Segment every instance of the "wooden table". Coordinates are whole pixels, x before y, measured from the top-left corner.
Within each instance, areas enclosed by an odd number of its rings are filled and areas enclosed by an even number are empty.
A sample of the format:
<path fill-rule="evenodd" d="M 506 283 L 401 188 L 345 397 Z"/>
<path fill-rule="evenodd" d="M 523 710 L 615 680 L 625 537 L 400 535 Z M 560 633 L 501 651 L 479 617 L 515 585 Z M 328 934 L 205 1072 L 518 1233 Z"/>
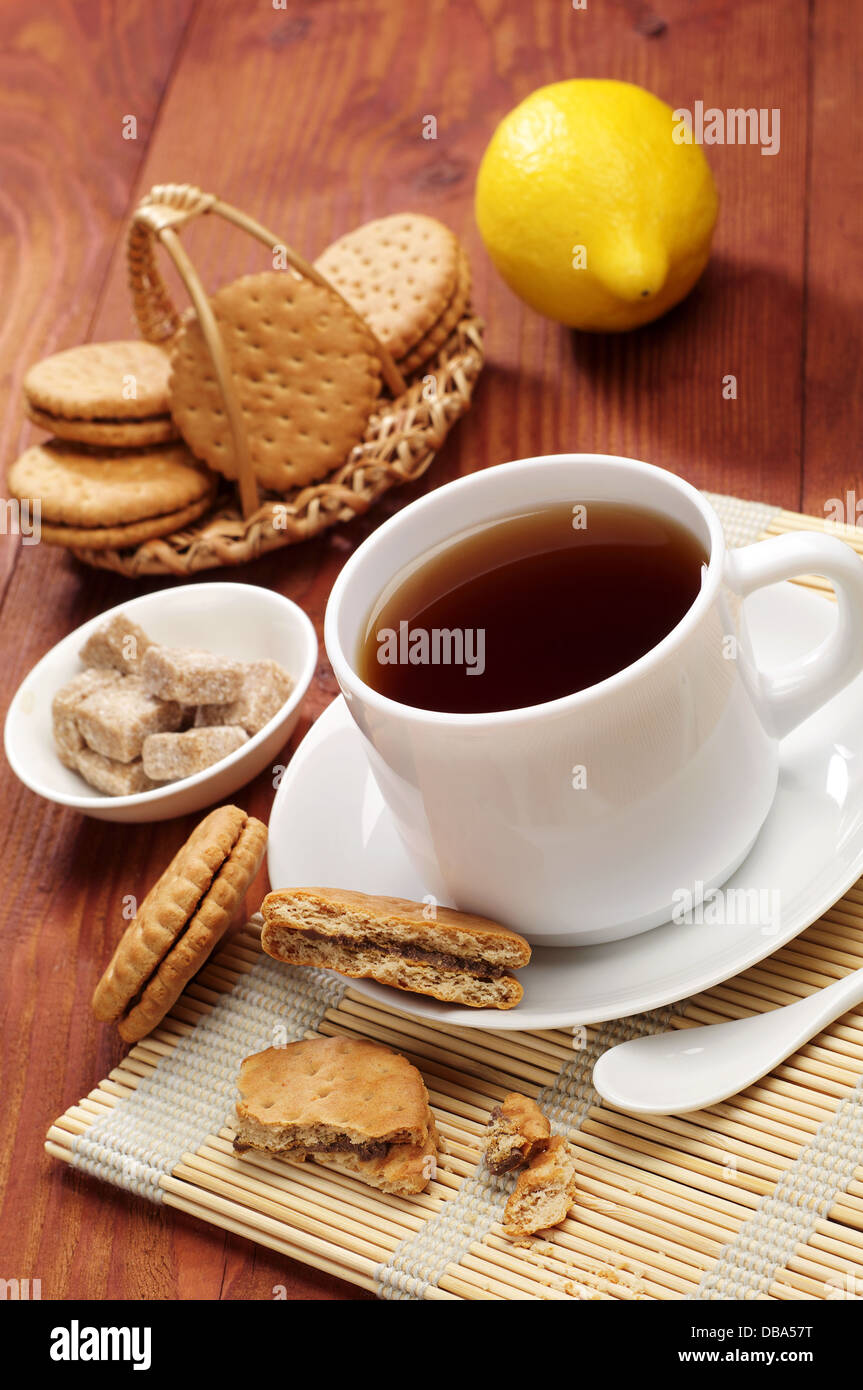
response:
<path fill-rule="evenodd" d="M 473 254 L 476 304 L 488 320 L 488 364 L 472 410 L 422 481 L 353 526 L 250 566 L 237 577 L 282 591 L 306 607 L 319 629 L 328 592 L 348 551 L 393 508 L 461 473 L 516 456 L 575 449 L 634 454 L 681 473 L 697 485 L 822 514 L 828 499 L 862 487 L 861 218 L 863 175 L 859 58 L 863 13 L 843 0 L 668 0 L 654 9 L 635 0 L 592 0 L 581 10 L 562 0 L 432 0 L 426 4 L 288 0 L 284 10 L 260 0 L 45 0 L 6 0 L 0 14 L 0 228 L 2 451 L 4 467 L 31 438 L 19 406 L 20 377 L 34 358 L 82 340 L 130 334 L 122 252 L 126 217 L 137 198 L 155 182 L 192 181 L 247 209 L 308 255 L 363 219 L 405 209 L 426 210 L 451 224 Z M 116 1064 L 125 1048 L 88 1010 L 92 988 L 122 927 L 122 898 L 146 888 L 191 826 L 183 821 L 124 829 L 48 806 L 18 784 L 4 765 L 2 806 L 8 832 L 0 879 L 3 906 L 2 1277 L 41 1278 L 43 1298 L 268 1299 L 280 1284 L 296 1299 L 364 1298 L 347 1285 L 93 1183 L 46 1158 L 41 1144 L 48 1124 Z M 567 76 L 604 76 L 634 80 L 678 106 L 780 108 L 781 150 L 771 158 L 750 145 L 708 149 L 723 201 L 713 259 L 702 284 L 682 307 L 652 328 L 617 338 L 577 337 L 523 308 L 498 280 L 479 243 L 471 212 L 477 162 L 498 118 L 533 88 Z M 40 655 L 73 627 L 121 600 L 155 587 L 85 570 L 57 551 L 1 537 L 3 705 Z M 210 285 L 261 265 L 258 249 L 209 228 L 190 228 L 189 244 Z M 332 673 L 322 656 L 299 736 L 336 693 Z M 263 776 L 239 799 L 265 819 L 274 792 Z M 437 117 L 437 141 L 422 139 L 423 116 Z M 737 400 L 723 400 L 722 379 L 737 376 Z"/>

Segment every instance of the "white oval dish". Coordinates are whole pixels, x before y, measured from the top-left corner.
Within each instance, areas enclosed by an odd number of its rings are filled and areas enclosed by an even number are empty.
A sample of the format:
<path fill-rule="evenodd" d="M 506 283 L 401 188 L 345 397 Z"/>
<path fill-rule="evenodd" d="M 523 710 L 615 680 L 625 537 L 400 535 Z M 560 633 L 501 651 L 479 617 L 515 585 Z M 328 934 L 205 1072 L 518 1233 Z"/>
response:
<path fill-rule="evenodd" d="M 124 822 L 149 822 L 180 816 L 222 801 L 270 765 L 286 742 L 298 721 L 301 704 L 316 668 L 318 645 L 312 622 L 295 603 L 271 590 L 245 583 L 216 583 L 176 586 L 126 601 L 84 624 L 52 648 L 27 675 L 12 699 L 5 722 L 4 743 L 8 763 L 24 785 L 51 802 L 75 808 L 95 818 Z M 52 731 L 51 704 L 56 692 L 82 670 L 79 651 L 92 632 L 108 619 L 121 612 L 129 615 L 156 641 L 165 645 L 192 647 L 243 660 L 274 659 L 288 671 L 296 684 L 288 700 L 270 722 L 244 745 L 212 767 L 174 783 L 133 795 L 112 797 L 99 794 L 57 758 Z"/>

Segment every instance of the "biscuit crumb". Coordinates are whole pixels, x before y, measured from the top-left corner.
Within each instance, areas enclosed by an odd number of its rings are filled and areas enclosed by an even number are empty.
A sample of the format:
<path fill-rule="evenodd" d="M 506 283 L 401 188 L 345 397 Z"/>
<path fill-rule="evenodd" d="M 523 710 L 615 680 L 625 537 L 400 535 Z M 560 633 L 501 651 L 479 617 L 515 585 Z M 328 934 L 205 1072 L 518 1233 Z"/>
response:
<path fill-rule="evenodd" d="M 543 1151 L 548 1145 L 551 1131 L 549 1122 L 535 1101 L 518 1093 L 508 1093 L 501 1105 L 494 1108 L 490 1115 L 483 1146 L 485 1163 L 490 1172 L 499 1175 L 525 1166 L 537 1154 Z"/>
<path fill-rule="evenodd" d="M 515 1188 L 507 1202 L 505 1211 L 504 1230 L 507 1235 L 525 1235 L 557 1226 L 565 1220 L 575 1199 L 575 1156 L 566 1140 L 562 1136 L 556 1135 L 550 1139 L 546 1148 L 532 1159 L 527 1169 L 521 1173 Z"/>

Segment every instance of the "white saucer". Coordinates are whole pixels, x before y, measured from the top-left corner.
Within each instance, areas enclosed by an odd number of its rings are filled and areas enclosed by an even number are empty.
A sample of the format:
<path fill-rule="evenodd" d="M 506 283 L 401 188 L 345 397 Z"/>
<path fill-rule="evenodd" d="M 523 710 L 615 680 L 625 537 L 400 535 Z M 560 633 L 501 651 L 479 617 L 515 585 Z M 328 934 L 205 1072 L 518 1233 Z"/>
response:
<path fill-rule="evenodd" d="M 662 1006 L 705 989 L 745 969 L 779 948 L 825 912 L 863 874 L 863 675 L 782 742 L 778 792 L 772 810 L 752 851 L 725 887 L 779 891 L 777 928 L 766 935 L 760 926 L 703 926 L 669 923 L 626 941 L 579 948 L 535 948 L 530 966 L 518 973 L 525 990 L 523 1001 L 511 1011 L 464 1009 L 363 980 L 350 982 L 357 991 L 415 1016 L 455 1025 L 505 1029 L 536 1029 L 594 1023 Z M 283 777 L 270 815 L 269 874 L 273 888 L 319 884 L 422 899 L 427 890 L 408 860 L 367 764 L 359 736 L 340 697 L 326 710 L 307 735 Z M 836 622 L 836 605 L 795 584 L 781 584 L 759 591 L 746 600 L 745 609 L 755 650 L 765 672 L 791 661 L 818 643 Z"/>

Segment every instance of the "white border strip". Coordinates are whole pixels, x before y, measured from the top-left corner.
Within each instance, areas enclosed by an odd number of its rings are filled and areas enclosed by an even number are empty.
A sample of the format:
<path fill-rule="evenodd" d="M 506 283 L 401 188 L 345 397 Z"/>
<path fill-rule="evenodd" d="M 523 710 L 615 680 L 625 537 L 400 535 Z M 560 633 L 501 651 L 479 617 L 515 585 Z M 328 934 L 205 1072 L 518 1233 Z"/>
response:
<path fill-rule="evenodd" d="M 704 1275 L 696 1291 L 690 1296 L 692 1300 L 749 1300 L 767 1293 L 776 1276 L 794 1256 L 797 1246 L 807 1244 L 820 1221 L 827 1218 L 838 1197 L 846 1190 L 863 1158 L 863 1077 L 851 1094 L 841 1101 L 833 1115 L 825 1121 L 778 1180 L 772 1193 L 761 1198 L 752 1217 L 743 1222 L 734 1240 L 722 1249 L 713 1268 Z"/>
<path fill-rule="evenodd" d="M 72 1142 L 72 1164 L 96 1177 L 156 1202 L 163 1201 L 161 1178 L 171 1173 L 182 1157 L 231 1120 L 236 1099 L 236 1082 L 242 1059 L 266 1047 L 302 1038 L 307 1031 L 317 1029 L 327 1009 L 339 1003 L 348 982 L 328 971 L 285 966 L 264 956 L 220 1000 L 135 1089 Z M 249 924 L 259 930 L 262 919 L 256 915 Z"/>

